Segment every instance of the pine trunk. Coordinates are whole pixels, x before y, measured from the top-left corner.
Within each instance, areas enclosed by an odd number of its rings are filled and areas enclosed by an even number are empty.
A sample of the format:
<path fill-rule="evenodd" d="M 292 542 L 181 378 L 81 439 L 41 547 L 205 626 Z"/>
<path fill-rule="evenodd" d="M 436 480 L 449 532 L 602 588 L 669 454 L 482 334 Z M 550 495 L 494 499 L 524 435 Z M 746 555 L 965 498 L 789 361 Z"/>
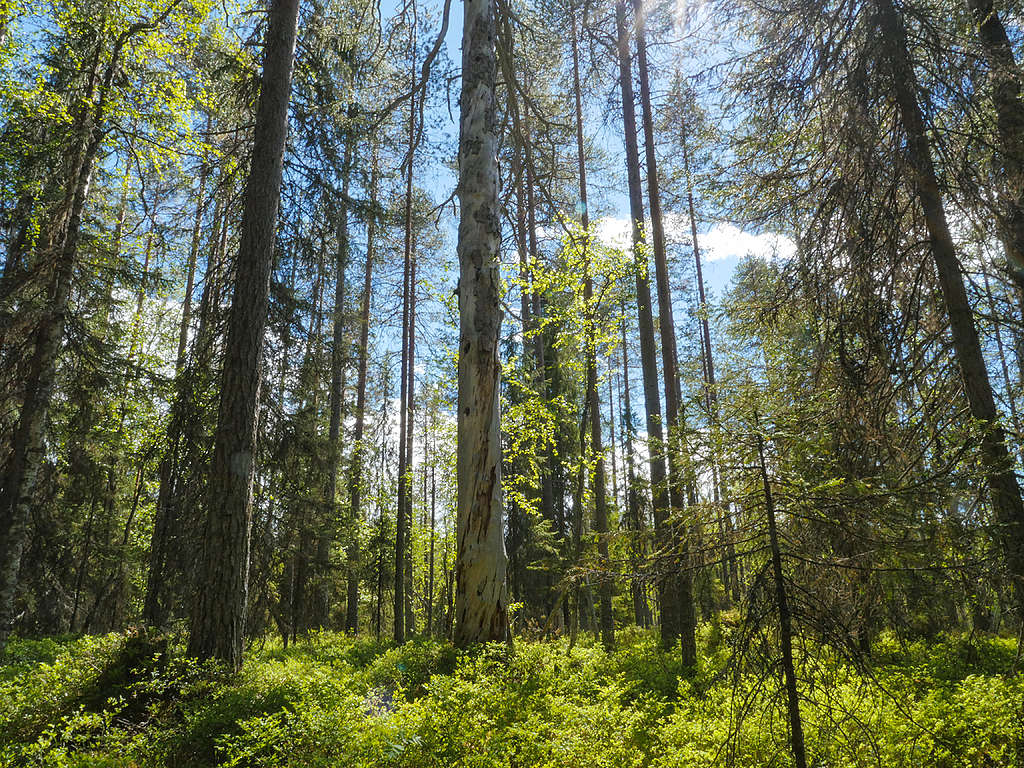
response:
<path fill-rule="evenodd" d="M 298 23 L 299 0 L 271 0 L 260 96 L 255 125 L 252 162 L 247 187 L 220 390 L 221 396 L 208 489 L 208 506 L 197 601 L 191 624 L 188 651 L 191 656 L 222 661 L 235 670 L 241 666 L 248 586 L 249 546 L 258 407 L 262 380 L 263 349 L 288 122 L 288 109 Z"/>
<path fill-rule="evenodd" d="M 656 565 L 659 600 L 661 607 L 661 641 L 663 648 L 670 649 L 681 637 L 681 610 L 678 591 L 674 588 L 674 562 L 666 562 L 666 554 L 674 551 L 674 538 L 671 531 L 670 511 L 656 354 L 656 345 L 646 251 L 643 233 L 644 212 L 640 172 L 629 38 L 624 0 L 616 2 L 616 18 L 621 95 L 634 258 L 636 262 L 637 305 L 641 352 L 641 364 L 648 436 L 648 447 L 655 527 L 662 558 Z"/>

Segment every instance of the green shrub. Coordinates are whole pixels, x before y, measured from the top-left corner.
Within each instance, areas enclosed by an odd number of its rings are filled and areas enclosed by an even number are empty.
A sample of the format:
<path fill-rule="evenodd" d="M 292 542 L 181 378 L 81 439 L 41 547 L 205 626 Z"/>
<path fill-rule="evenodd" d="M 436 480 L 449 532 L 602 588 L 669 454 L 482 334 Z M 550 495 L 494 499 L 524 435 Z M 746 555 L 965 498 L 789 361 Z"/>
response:
<path fill-rule="evenodd" d="M 777 669 L 749 667 L 723 675 L 725 639 L 713 637 L 729 628 L 704 627 L 700 645 L 707 650 L 694 676 L 684 678 L 676 655 L 662 652 L 652 632 L 623 632 L 619 649 L 607 654 L 596 641 L 584 638 L 570 650 L 567 642 L 495 644 L 460 653 L 444 642 L 417 640 L 397 648 L 372 640 L 320 632 L 286 649 L 273 643 L 251 652 L 239 675 L 173 655 L 157 638 L 111 636 L 19 646 L 19 672 L 0 685 L 0 766 L 99 766 L 199 768 L 204 766 L 400 768 L 472 767 L 609 768 L 783 767 L 791 765 L 787 718 Z M 1010 674 L 1015 652 L 1012 641 L 996 638 L 950 638 L 904 645 L 882 636 L 867 674 L 821 648 L 801 661 L 801 710 L 811 764 L 833 768 L 903 768 L 1024 765 L 1024 677 Z"/>

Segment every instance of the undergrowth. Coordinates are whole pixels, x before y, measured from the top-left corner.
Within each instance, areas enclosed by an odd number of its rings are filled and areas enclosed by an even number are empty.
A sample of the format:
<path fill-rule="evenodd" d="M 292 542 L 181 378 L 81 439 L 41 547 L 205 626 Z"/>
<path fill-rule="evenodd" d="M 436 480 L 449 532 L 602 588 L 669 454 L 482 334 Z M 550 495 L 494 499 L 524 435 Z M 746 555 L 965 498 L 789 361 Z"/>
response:
<path fill-rule="evenodd" d="M 270 642 L 251 651 L 237 676 L 187 659 L 167 638 L 137 634 L 13 641 L 0 669 L 0 766 L 190 767 L 213 766 L 493 767 L 788 766 L 790 762 L 777 668 L 767 665 L 732 665 L 717 630 L 705 628 L 701 666 L 688 673 L 645 632 L 622 633 L 618 650 L 608 653 L 595 644 L 527 643 L 457 652 L 447 643 L 422 638 L 398 648 L 370 639 L 323 633 L 285 649 Z M 876 643 L 870 664 L 854 666 L 820 649 L 801 658 L 802 709 L 811 764 L 823 767 L 1024 766 L 1024 680 L 1015 672 L 1016 643 L 1005 638 L 955 637 L 906 645 L 884 636 Z"/>

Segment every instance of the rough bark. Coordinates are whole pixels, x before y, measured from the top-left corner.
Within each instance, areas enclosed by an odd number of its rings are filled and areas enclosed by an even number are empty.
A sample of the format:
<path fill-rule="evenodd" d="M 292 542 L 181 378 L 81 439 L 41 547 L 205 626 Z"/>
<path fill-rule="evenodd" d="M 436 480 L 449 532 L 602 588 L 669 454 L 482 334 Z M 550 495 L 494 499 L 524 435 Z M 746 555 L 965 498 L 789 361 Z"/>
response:
<path fill-rule="evenodd" d="M 236 670 L 241 666 L 248 585 L 251 510 L 257 428 L 257 409 L 263 376 L 262 359 L 288 121 L 288 109 L 298 23 L 299 0 L 271 0 L 260 96 L 255 125 L 252 163 L 247 184 L 221 384 L 221 396 L 208 489 L 208 506 L 198 592 L 188 645 L 189 655 L 204 659 L 216 658 Z"/>
<path fill-rule="evenodd" d="M 641 183 L 630 53 L 630 37 L 626 20 L 626 8 L 624 0 L 616 2 L 616 21 L 621 93 L 634 258 L 636 262 L 637 307 L 641 353 L 641 365 L 649 449 L 649 460 L 655 528 L 661 550 L 671 551 L 674 547 L 671 534 L 669 516 L 670 511 L 656 354 L 651 292 L 648 276 L 647 250 L 643 233 L 644 211 Z M 677 591 L 672 588 L 672 580 L 659 572 L 657 582 L 661 614 L 661 643 L 664 648 L 670 648 L 679 640 L 681 615 Z M 671 565 L 666 569 L 659 563 L 658 571 L 671 570 Z"/>
<path fill-rule="evenodd" d="M 892 88 L 907 138 L 909 161 L 915 175 L 915 191 L 924 216 L 941 293 L 950 327 L 953 347 L 971 414 L 982 426 L 981 456 L 992 506 L 1008 570 L 1014 580 L 1018 609 L 1024 609 L 1024 504 L 999 420 L 991 385 L 955 246 L 946 217 L 923 116 L 918 100 L 920 88 L 908 49 L 906 30 L 903 21 L 890 0 L 877 0 L 880 28 L 892 68 Z"/>
<path fill-rule="evenodd" d="M 505 577 L 506 558 L 503 531 L 499 397 L 500 362 L 498 344 L 502 317 L 499 267 L 501 238 L 498 192 L 495 86 L 495 0 L 467 0 L 464 5 L 458 192 L 460 203 L 460 221 L 458 234 L 460 334 L 458 374 L 457 453 L 457 541 L 455 615 L 455 641 L 458 646 L 505 639 L 508 625 Z"/>

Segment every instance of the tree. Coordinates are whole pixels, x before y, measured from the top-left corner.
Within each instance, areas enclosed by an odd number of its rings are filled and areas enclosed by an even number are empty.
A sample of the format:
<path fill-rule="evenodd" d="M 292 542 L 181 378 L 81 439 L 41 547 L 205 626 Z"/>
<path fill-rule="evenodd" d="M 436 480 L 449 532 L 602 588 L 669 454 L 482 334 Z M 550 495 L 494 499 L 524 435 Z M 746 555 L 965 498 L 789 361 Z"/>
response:
<path fill-rule="evenodd" d="M 468 0 L 464 5 L 458 187 L 460 218 L 457 250 L 459 259 L 459 361 L 457 419 L 457 537 L 455 642 L 460 646 L 506 638 L 507 617 L 502 495 L 499 396 L 500 361 L 498 347 L 501 322 L 499 260 L 501 238 L 496 165 L 497 144 L 495 102 L 496 57 L 495 48 L 495 0 Z"/>
<path fill-rule="evenodd" d="M 226 346 L 227 353 L 221 380 L 220 406 L 209 482 L 203 556 L 199 572 L 201 588 L 191 623 L 188 653 L 202 659 L 216 658 L 237 670 L 241 666 L 247 603 L 252 494 L 257 425 L 257 407 L 262 381 L 263 346 L 288 122 L 288 109 L 298 25 L 299 0 L 272 0 L 269 12 L 259 105 L 255 125 L 252 163 L 245 193 L 245 202 Z"/>

